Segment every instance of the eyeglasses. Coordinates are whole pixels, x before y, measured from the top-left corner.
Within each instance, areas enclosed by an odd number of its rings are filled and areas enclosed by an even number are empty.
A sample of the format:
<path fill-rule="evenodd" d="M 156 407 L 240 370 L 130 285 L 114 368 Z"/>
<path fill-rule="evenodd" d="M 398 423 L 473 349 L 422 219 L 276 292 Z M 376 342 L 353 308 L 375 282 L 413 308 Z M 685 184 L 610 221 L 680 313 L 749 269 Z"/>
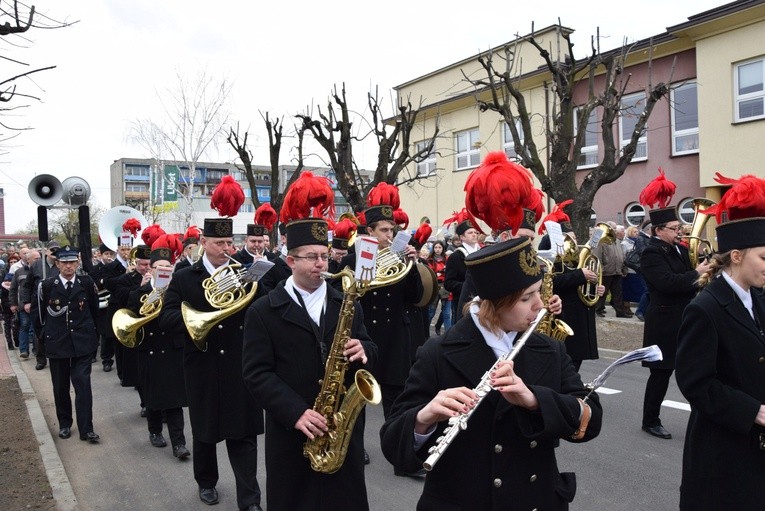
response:
<path fill-rule="evenodd" d="M 680 226 L 670 227 L 666 227 L 665 225 L 664 229 L 670 230 L 676 232 L 680 230 L 681 228 Z"/>
<path fill-rule="evenodd" d="M 299 256 L 295 255 L 291 256 L 295 259 L 302 259 L 310 261 L 312 263 L 316 263 L 320 259 L 325 262 L 329 260 L 329 254 L 310 254 L 306 256 Z"/>

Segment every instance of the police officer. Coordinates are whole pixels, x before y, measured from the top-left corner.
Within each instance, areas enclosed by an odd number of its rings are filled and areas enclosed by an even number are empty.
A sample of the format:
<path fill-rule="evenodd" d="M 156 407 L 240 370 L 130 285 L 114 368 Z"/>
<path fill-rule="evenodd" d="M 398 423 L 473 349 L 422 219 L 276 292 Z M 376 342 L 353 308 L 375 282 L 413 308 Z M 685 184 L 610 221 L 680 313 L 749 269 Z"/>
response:
<path fill-rule="evenodd" d="M 66 439 L 71 436 L 72 418 L 72 407 L 70 395 L 70 380 L 75 392 L 75 410 L 80 439 L 92 443 L 99 442 L 99 436 L 93 430 L 91 379 L 91 359 L 98 346 L 95 322 L 98 306 L 98 299 L 95 284 L 89 276 L 76 274 L 79 264 L 78 249 L 66 245 L 56 253 L 59 276 L 46 279 L 40 285 L 38 292 L 39 300 L 40 320 L 50 368 L 57 417 L 59 424 L 59 438 Z"/>

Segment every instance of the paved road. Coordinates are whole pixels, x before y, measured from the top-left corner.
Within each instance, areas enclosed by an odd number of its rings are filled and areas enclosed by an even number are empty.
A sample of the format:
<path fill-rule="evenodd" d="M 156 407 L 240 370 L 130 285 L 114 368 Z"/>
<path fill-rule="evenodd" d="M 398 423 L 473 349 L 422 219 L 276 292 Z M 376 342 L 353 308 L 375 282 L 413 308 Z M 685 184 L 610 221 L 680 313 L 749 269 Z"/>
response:
<path fill-rule="evenodd" d="M 58 439 L 48 370 L 34 371 L 33 360 L 20 363 L 35 391 L 81 510 L 186 509 L 208 509 L 197 497 L 191 462 L 180 462 L 172 457 L 170 448 L 158 449 L 149 445 L 145 419 L 140 418 L 137 392 L 120 386 L 115 372 L 103 373 L 99 364 L 93 365 L 95 431 L 103 437 L 99 446 L 79 442 L 77 430 L 69 440 Z M 586 444 L 574 445 L 563 442 L 558 454 L 561 470 L 576 470 L 579 487 L 572 510 L 608 509 L 613 511 L 641 509 L 662 510 L 677 509 L 682 447 L 688 412 L 680 409 L 665 407 L 662 413 L 664 424 L 675 436 L 669 441 L 656 439 L 640 431 L 642 397 L 647 371 L 635 363 L 618 369 L 605 386 L 619 393 L 601 394 L 606 416 L 600 437 Z M 372 510 L 413 510 L 421 490 L 421 481 L 393 476 L 393 470 L 380 453 L 378 432 L 382 422 L 382 407 L 370 407 L 368 411 L 366 439 L 372 462 L 367 468 L 367 486 Z M 234 483 L 224 446 L 220 443 L 218 451 L 221 476 L 218 486 L 222 502 L 215 508 L 220 511 L 236 509 Z M 602 360 L 585 362 L 582 368 L 583 380 L 590 381 L 619 354 L 604 352 Z M 684 402 L 673 381 L 667 399 Z M 265 474 L 261 473 L 259 479 L 265 491 Z M 191 434 L 187 425 L 187 441 L 191 445 Z"/>

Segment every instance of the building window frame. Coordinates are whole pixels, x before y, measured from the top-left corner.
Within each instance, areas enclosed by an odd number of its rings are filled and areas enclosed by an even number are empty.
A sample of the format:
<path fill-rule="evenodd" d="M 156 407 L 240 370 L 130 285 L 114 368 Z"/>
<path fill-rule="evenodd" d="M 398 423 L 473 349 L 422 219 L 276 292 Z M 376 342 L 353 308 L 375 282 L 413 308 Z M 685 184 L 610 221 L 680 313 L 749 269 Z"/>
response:
<path fill-rule="evenodd" d="M 462 131 L 455 133 L 454 137 L 455 149 L 455 171 L 470 169 L 476 167 L 480 164 L 480 150 L 479 131 L 477 127 L 471 129 Z"/>
<path fill-rule="evenodd" d="M 598 143 L 599 137 L 597 107 L 591 111 L 586 128 L 585 142 L 580 151 L 580 155 L 577 170 L 581 170 L 593 168 L 599 164 L 598 157 L 598 153 L 599 147 Z M 579 112 L 582 108 L 576 108 L 574 118 L 574 132 L 578 134 L 578 126 Z M 596 143 L 592 144 L 593 140 Z"/>
<path fill-rule="evenodd" d="M 503 145 L 504 151 L 509 160 L 513 160 L 518 162 L 522 160 L 518 155 L 515 149 L 515 144 L 508 123 L 504 121 L 502 123 L 502 129 Z M 522 147 L 524 144 L 525 140 L 520 119 L 516 119 L 515 123 L 516 129 L 519 135 L 519 142 Z"/>
<path fill-rule="evenodd" d="M 694 197 L 687 197 L 678 202 L 677 209 L 678 216 L 681 221 L 685 224 L 692 224 L 696 213 L 693 205 Z"/>
<path fill-rule="evenodd" d="M 648 217 L 648 211 L 646 207 L 637 202 L 631 202 L 625 206 L 623 215 L 625 223 L 630 226 L 640 227 L 641 223 Z"/>
<path fill-rule="evenodd" d="M 645 108 L 646 100 L 646 96 L 644 92 L 640 92 L 632 94 L 623 95 L 620 101 L 620 111 L 618 128 L 619 130 L 620 148 L 623 153 L 623 148 L 629 143 L 638 117 L 641 115 Z M 647 138 L 648 126 L 646 124 L 636 146 L 634 155 L 630 163 L 637 162 L 646 161 L 648 157 Z M 633 127 L 628 130 L 624 128 L 625 120 L 635 118 L 635 121 L 631 123 Z"/>
<path fill-rule="evenodd" d="M 434 146 L 432 151 L 428 154 L 424 160 L 416 164 L 416 168 L 418 177 L 426 177 L 435 175 L 437 172 L 437 159 Z M 415 143 L 415 153 L 419 153 L 421 151 L 426 149 L 430 142 L 429 140 L 427 141 L 422 141 Z"/>
<path fill-rule="evenodd" d="M 698 96 L 697 82 L 693 80 L 671 87 L 670 94 L 670 110 L 672 141 L 672 156 L 678 156 L 699 153 L 699 119 Z M 695 113 L 689 113 L 689 110 L 682 105 L 688 105 L 690 100 L 695 100 Z M 691 90 L 693 89 L 693 99 L 689 98 L 677 98 L 678 94 L 683 94 Z M 678 123 L 684 126 L 688 125 L 692 127 L 677 128 Z M 693 117 L 695 114 L 695 126 L 693 126 Z"/>
<path fill-rule="evenodd" d="M 734 64 L 733 70 L 734 94 L 734 122 L 747 122 L 765 118 L 765 57 L 759 57 Z M 745 84 L 741 84 L 741 76 L 743 68 L 754 66 L 752 69 L 752 75 L 757 79 L 756 75 L 759 73 L 759 83 Z M 754 107 L 752 115 L 742 115 L 742 107 L 749 106 Z M 749 89 L 742 92 L 742 87 Z"/>

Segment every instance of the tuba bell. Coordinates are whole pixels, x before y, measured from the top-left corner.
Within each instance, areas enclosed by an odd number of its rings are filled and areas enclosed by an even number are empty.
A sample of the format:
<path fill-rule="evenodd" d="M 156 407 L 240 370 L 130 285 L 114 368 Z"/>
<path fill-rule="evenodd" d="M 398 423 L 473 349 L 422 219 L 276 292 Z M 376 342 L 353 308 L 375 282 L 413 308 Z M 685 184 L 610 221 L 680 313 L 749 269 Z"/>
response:
<path fill-rule="evenodd" d="M 243 268 L 241 263 L 229 256 L 230 264 L 220 267 L 209 277 L 203 281 L 204 294 L 208 303 L 217 310 L 206 312 L 197 311 L 189 303 L 184 301 L 181 305 L 181 311 L 185 326 L 192 341 L 199 350 L 203 352 L 207 350 L 206 338 L 212 328 L 221 321 L 241 310 L 251 302 L 257 292 L 257 283 L 247 279 L 247 270 Z M 249 292 L 245 291 L 246 283 L 253 282 Z"/>
<path fill-rule="evenodd" d="M 691 231 L 689 235 L 680 237 L 688 240 L 689 257 L 693 269 L 697 267 L 702 258 L 706 258 L 713 250 L 711 242 L 707 239 L 702 237 L 707 222 L 711 215 L 700 211 L 708 209 L 717 204 L 710 199 L 704 198 L 696 198 L 691 201 L 694 211 L 694 217 L 691 226 Z"/>
<path fill-rule="evenodd" d="M 580 249 L 579 256 L 578 269 L 586 268 L 594 272 L 597 276 L 597 282 L 587 282 L 583 284 L 577 289 L 579 298 L 586 306 L 591 307 L 598 303 L 597 287 L 602 285 L 602 265 L 596 256 L 591 253 L 596 244 L 604 243 L 611 244 L 616 242 L 615 232 L 611 226 L 605 223 L 597 223 L 595 229 L 601 229 L 602 235 L 596 243 L 592 239 Z"/>
<path fill-rule="evenodd" d="M 162 307 L 164 294 L 166 287 L 157 289 L 155 287 L 151 292 L 144 295 L 141 299 L 142 305 L 137 316 L 132 310 L 126 308 L 122 308 L 116 311 L 112 319 L 112 328 L 117 339 L 125 346 L 129 348 L 133 348 L 140 344 L 143 339 L 138 340 L 138 333 L 144 325 L 158 317 Z"/>
<path fill-rule="evenodd" d="M 118 252 L 119 246 L 118 240 L 122 231 L 122 226 L 128 219 L 133 218 L 137 219 L 140 223 L 142 229 L 145 229 L 149 224 L 145 217 L 137 210 L 128 206 L 116 206 L 105 213 L 99 222 L 98 229 L 98 233 L 102 243 L 114 252 Z"/>

